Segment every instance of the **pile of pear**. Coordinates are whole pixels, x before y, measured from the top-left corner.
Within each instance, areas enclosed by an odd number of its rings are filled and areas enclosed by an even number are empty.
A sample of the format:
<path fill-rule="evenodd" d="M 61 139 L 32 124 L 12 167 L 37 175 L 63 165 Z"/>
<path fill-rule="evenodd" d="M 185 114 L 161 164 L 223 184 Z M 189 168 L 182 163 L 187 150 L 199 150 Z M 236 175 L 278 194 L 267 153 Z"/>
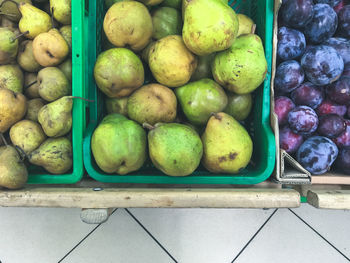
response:
<path fill-rule="evenodd" d="M 242 124 L 250 114 L 253 104 L 253 92 L 263 83 L 267 72 L 267 63 L 261 39 L 255 33 L 255 23 L 244 14 L 236 14 L 226 0 L 105 0 L 107 11 L 104 17 L 101 41 L 104 50 L 98 55 L 94 68 L 94 76 L 98 88 L 105 96 L 106 115 L 94 131 L 91 141 L 91 149 L 96 163 L 103 172 L 122 175 L 134 172 L 150 164 L 168 176 L 189 176 L 201 165 L 210 172 L 216 174 L 238 174 L 250 163 L 253 152 L 253 143 L 249 134 Z"/>
<path fill-rule="evenodd" d="M 17 189 L 23 187 L 27 181 L 28 175 L 28 167 L 33 165 L 41 167 L 51 174 L 64 174 L 72 168 L 72 150 L 71 137 L 73 97 L 71 96 L 72 84 L 72 64 L 71 55 L 72 41 L 71 18 L 71 0 L 0 0 L 0 132 L 0 188 Z"/>

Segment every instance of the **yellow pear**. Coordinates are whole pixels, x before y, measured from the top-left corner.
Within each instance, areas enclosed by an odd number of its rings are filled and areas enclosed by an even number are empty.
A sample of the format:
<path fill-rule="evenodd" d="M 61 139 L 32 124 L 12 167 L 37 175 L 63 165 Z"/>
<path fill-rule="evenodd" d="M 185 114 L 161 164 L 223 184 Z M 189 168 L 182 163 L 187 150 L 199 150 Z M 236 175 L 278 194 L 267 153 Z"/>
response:
<path fill-rule="evenodd" d="M 50 10 L 52 14 L 53 12 L 53 17 L 59 22 L 64 25 L 71 24 L 71 0 L 50 0 Z"/>

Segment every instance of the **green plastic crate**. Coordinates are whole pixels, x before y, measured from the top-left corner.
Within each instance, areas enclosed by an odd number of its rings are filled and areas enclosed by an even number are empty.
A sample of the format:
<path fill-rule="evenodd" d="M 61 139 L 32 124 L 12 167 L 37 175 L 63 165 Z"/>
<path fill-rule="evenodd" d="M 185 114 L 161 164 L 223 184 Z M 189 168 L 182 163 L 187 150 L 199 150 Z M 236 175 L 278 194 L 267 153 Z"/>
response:
<path fill-rule="evenodd" d="M 265 82 L 258 90 L 254 92 L 255 102 L 253 112 L 246 123 L 246 127 L 251 134 L 254 144 L 254 149 L 252 161 L 241 173 L 236 175 L 220 174 L 213 174 L 206 171 L 201 165 L 191 176 L 183 177 L 170 177 L 165 175 L 151 165 L 145 165 L 140 170 L 127 175 L 106 174 L 97 166 L 93 157 L 91 150 L 91 140 L 92 134 L 96 127 L 103 117 L 104 111 L 103 96 L 96 87 L 93 74 L 93 70 L 96 59 L 101 50 L 101 31 L 105 12 L 102 0 L 89 0 L 89 7 L 88 18 L 89 22 L 88 49 L 89 47 L 87 64 L 88 80 L 87 86 L 90 98 L 96 102 L 90 105 L 89 123 L 84 138 L 84 161 L 85 167 L 89 175 L 97 181 L 115 183 L 143 183 L 166 184 L 254 184 L 259 183 L 267 179 L 271 174 L 273 170 L 275 162 L 275 146 L 274 137 L 269 123 L 270 105 L 270 89 L 272 46 L 273 18 L 273 0 L 253 0 L 229 1 L 229 5 L 237 11 L 252 17 L 257 25 L 257 34 L 263 39 L 268 65 L 268 73 Z"/>
<path fill-rule="evenodd" d="M 72 118 L 73 116 L 72 131 L 73 163 L 73 168 L 65 174 L 57 175 L 49 174 L 43 169 L 33 165 L 28 168 L 29 176 L 28 183 L 33 184 L 70 184 L 78 182 L 82 177 L 84 172 L 83 163 L 83 153 L 82 149 L 83 143 L 83 135 L 85 124 L 85 102 L 79 99 L 74 99 L 73 109 Z M 72 0 L 72 96 L 84 97 L 84 74 L 85 70 L 84 57 L 84 38 L 83 30 L 84 8 L 85 0 Z"/>

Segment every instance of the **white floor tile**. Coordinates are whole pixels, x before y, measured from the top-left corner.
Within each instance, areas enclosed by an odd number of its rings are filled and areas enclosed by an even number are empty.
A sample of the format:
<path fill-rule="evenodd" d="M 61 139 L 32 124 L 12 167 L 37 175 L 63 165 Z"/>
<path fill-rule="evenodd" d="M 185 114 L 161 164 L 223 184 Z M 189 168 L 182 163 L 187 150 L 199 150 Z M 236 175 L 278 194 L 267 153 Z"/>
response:
<path fill-rule="evenodd" d="M 343 253 L 350 258 L 350 210 L 331 210 L 317 209 L 307 204 L 303 204 L 300 208 L 294 209 L 292 210 L 310 225 L 319 233 L 336 247 Z"/>
<path fill-rule="evenodd" d="M 158 245 L 127 213 L 124 209 L 118 209 L 107 221 L 98 228 L 68 256 L 64 259 L 62 263 L 97 263 L 101 262 L 106 263 L 136 263 L 140 262 L 145 263 L 169 263 L 173 261 Z"/>
<path fill-rule="evenodd" d="M 40 262 L 51 263 L 56 263 L 73 247 L 95 227 L 84 223 L 80 219 L 80 209 L 46 208 L 0 208 L 0 261 L 4 263 L 36 263 Z"/>
<path fill-rule="evenodd" d="M 292 213 L 286 209 L 279 209 L 276 213 L 236 260 L 235 263 L 293 263 L 298 262 L 337 263 L 344 263 L 348 262 L 343 256 L 330 246 Z"/>
<path fill-rule="evenodd" d="M 231 262 L 237 253 L 241 250 L 251 237 L 259 228 L 274 210 L 224 209 L 129 209 L 152 234 L 170 253 L 178 262 L 185 263 L 224 263 Z"/>

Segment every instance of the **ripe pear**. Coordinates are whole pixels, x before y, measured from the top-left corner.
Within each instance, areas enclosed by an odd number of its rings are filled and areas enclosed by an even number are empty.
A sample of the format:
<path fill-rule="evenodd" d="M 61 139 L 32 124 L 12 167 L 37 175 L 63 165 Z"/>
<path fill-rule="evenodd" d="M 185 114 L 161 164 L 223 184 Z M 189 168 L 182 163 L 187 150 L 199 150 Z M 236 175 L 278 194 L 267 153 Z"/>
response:
<path fill-rule="evenodd" d="M 122 115 L 127 116 L 127 107 L 128 97 L 120 98 L 110 98 L 106 97 L 105 100 L 106 107 L 107 111 L 108 114 L 117 113 Z"/>
<path fill-rule="evenodd" d="M 151 48 L 149 56 L 149 65 L 153 75 L 159 83 L 164 85 L 168 87 L 178 87 L 183 85 L 187 83 L 190 79 L 197 66 L 197 60 L 196 56 L 191 53 L 185 46 L 181 36 L 175 35 L 171 35 L 157 41 L 155 45 Z"/>
<path fill-rule="evenodd" d="M 217 54 L 212 64 L 212 72 L 215 80 L 229 90 L 237 94 L 247 94 L 252 92 L 262 84 L 267 74 L 267 62 L 265 56 L 264 50 L 260 37 L 254 34 L 248 34 L 238 37 L 230 48 Z"/>
<path fill-rule="evenodd" d="M 162 85 L 158 84 L 148 84 L 135 91 L 129 98 L 127 104 L 128 114 L 129 118 L 141 124 L 146 122 L 152 125 L 160 122 L 164 122 L 166 123 L 175 121 L 176 116 L 177 108 L 177 101 L 174 92 L 170 89 Z"/>
<path fill-rule="evenodd" d="M 56 20 L 62 24 L 66 25 L 71 24 L 71 0 L 50 0 L 50 9 L 53 16 Z"/>
<path fill-rule="evenodd" d="M 169 7 L 161 7 L 157 9 L 156 10 L 152 15 L 153 29 L 153 38 L 158 39 L 160 39 L 169 35 L 181 35 L 182 31 L 182 20 L 180 12 L 177 9 Z"/>
<path fill-rule="evenodd" d="M 163 2 L 163 0 L 137 0 L 143 3 L 148 6 L 152 6 L 157 5 Z"/>
<path fill-rule="evenodd" d="M 131 49 L 135 51 L 140 51 L 148 44 L 151 38 L 153 31 L 152 19 L 147 8 L 141 3 L 134 1 L 124 1 L 113 4 L 111 8 L 108 9 L 104 19 L 103 27 L 107 37 L 110 42 L 117 47 L 123 47 L 130 46 Z"/>
<path fill-rule="evenodd" d="M 23 187 L 27 181 L 28 175 L 27 169 L 15 147 L 11 146 L 1 146 L 0 149 L 0 186 L 10 189 L 18 189 Z"/>
<path fill-rule="evenodd" d="M 252 32 L 255 26 L 254 25 L 254 21 L 250 18 L 247 16 L 243 14 L 238 14 L 237 16 L 239 21 L 239 25 L 238 34 L 237 36 L 240 36 L 246 34 L 255 33 L 253 32 Z"/>
<path fill-rule="evenodd" d="M 46 136 L 40 125 L 36 122 L 29 120 L 23 120 L 18 122 L 12 126 L 9 133 L 11 141 L 13 145 L 18 147 L 22 150 L 27 154 L 38 148 L 45 140 Z"/>
<path fill-rule="evenodd" d="M 70 53 L 71 52 L 72 46 L 72 32 L 71 25 L 67 25 L 62 27 L 59 29 L 59 31 L 62 36 L 66 41 L 68 45 L 69 49 Z"/>
<path fill-rule="evenodd" d="M 39 83 L 39 91 L 40 97 L 49 102 L 56 100 L 71 93 L 71 85 L 63 72 L 59 68 L 55 67 L 46 67 L 39 71 L 37 76 L 37 80 Z"/>
<path fill-rule="evenodd" d="M 247 166 L 251 158 L 253 149 L 253 143 L 248 133 L 241 124 L 228 114 L 222 112 L 213 115 L 208 122 L 205 131 L 202 136 L 203 147 L 204 151 L 202 162 L 206 169 L 213 173 L 232 173 L 234 174 L 239 172 Z"/>
<path fill-rule="evenodd" d="M 25 73 L 24 76 L 24 93 L 26 97 L 31 99 L 36 98 L 40 98 L 39 89 L 39 83 L 37 80 L 37 74 L 35 73 Z"/>
<path fill-rule="evenodd" d="M 202 56 L 198 57 L 198 65 L 195 71 L 191 77 L 191 81 L 195 81 L 200 80 L 206 78 L 212 78 L 211 65 L 211 64 L 215 57 L 215 53 L 213 53 L 211 54 L 206 56 Z"/>
<path fill-rule="evenodd" d="M 118 114 L 110 114 L 105 117 L 93 133 L 91 141 L 91 149 L 96 162 L 100 169 L 107 173 L 116 173 L 122 175 L 135 171 L 141 168 L 146 159 L 146 132 L 140 125 L 133 121 L 128 119 L 122 115 Z"/>
<path fill-rule="evenodd" d="M 24 79 L 23 73 L 20 68 L 16 65 L 12 65 L 10 64 L 8 65 L 1 65 L 0 68 L 0 87 L 9 89 L 15 92 L 21 93 L 23 91 Z"/>
<path fill-rule="evenodd" d="M 230 115 L 236 119 L 236 120 L 241 121 L 245 120 L 251 112 L 252 106 L 253 103 L 251 94 L 247 94 L 239 95 L 232 93 L 228 93 L 228 102 L 227 106 L 224 111 L 226 113 Z"/>
<path fill-rule="evenodd" d="M 30 4 L 32 3 L 31 0 L 13 0 L 18 4 L 14 4 L 16 3 L 10 1 L 0 0 L 1 7 L 0 10 L 3 15 L 4 13 L 4 17 L 10 20 L 10 21 L 17 22 L 20 20 L 22 15 L 21 14 L 17 6 L 20 2 L 22 2 Z"/>
<path fill-rule="evenodd" d="M 63 174 L 71 169 L 73 164 L 72 157 L 73 154 L 71 141 L 65 137 L 61 137 L 59 138 L 49 138 L 44 141 L 37 149 L 30 153 L 28 157 L 30 163 L 43 167 L 44 169 L 53 174 Z"/>
<path fill-rule="evenodd" d="M 194 53 L 201 56 L 207 55 L 214 52 L 225 50 L 231 46 L 237 36 L 239 24 L 237 16 L 232 8 L 224 2 L 216 0 L 183 0 L 188 2 L 185 8 L 183 32 L 183 39 L 187 47 Z"/>
<path fill-rule="evenodd" d="M 151 127 L 151 131 L 148 133 L 149 149 L 149 154 L 153 164 L 164 173 L 170 176 L 186 176 L 192 174 L 199 165 L 203 152 L 203 146 L 200 137 L 195 131 L 195 130 L 186 125 L 175 123 L 168 124 L 161 124 Z"/>
<path fill-rule="evenodd" d="M 63 62 L 67 56 L 69 52 L 69 47 L 66 41 L 57 29 L 51 29 L 50 31 L 40 34 L 34 39 L 33 44 L 33 53 L 36 60 L 41 66 L 45 67 L 56 66 Z"/>
<path fill-rule="evenodd" d="M 29 40 L 28 40 L 21 42 L 19 46 L 19 51 L 17 57 L 17 62 L 23 70 L 27 71 L 28 72 L 38 72 L 41 68 L 41 66 L 36 60 L 33 53 L 33 41 Z"/>
<path fill-rule="evenodd" d="M 225 109 L 228 100 L 225 92 L 222 87 L 214 81 L 210 79 L 203 79 L 198 81 L 189 83 L 188 84 L 178 88 L 175 91 L 176 95 L 184 113 L 187 118 L 192 124 L 199 125 L 205 125 L 213 112 L 215 113 L 220 112 Z"/>
<path fill-rule="evenodd" d="M 60 68 L 61 70 L 69 81 L 70 82 L 72 82 L 72 61 L 69 57 L 68 59 L 66 59 L 63 63 L 58 66 L 59 70 Z"/>
<path fill-rule="evenodd" d="M 27 108 L 27 101 L 25 97 L 20 93 L 16 93 L 8 89 L 2 88 L 0 86 L 0 133 L 4 133 L 15 123 L 23 118 L 26 112 Z"/>
<path fill-rule="evenodd" d="M 99 89 L 110 98 L 121 98 L 129 95 L 143 84 L 144 80 L 144 68 L 142 63 L 138 56 L 137 56 L 130 50 L 123 48 L 113 48 L 103 52 L 98 57 L 94 69 L 94 75 L 96 83 Z"/>
<path fill-rule="evenodd" d="M 22 15 L 22 17 L 19 22 L 19 28 L 22 33 L 23 33 L 28 31 L 29 33 L 25 35 L 28 39 L 33 39 L 40 34 L 46 32 L 48 32 L 52 27 L 51 17 L 45 12 L 29 3 L 24 2 L 20 2 L 18 6 L 19 11 Z"/>
<path fill-rule="evenodd" d="M 45 133 L 49 137 L 59 137 L 67 134 L 71 130 L 72 124 L 72 112 L 73 102 L 72 97 L 66 96 L 55 101 L 45 105 L 39 110 L 38 115 L 38 121 L 41 125 Z"/>
<path fill-rule="evenodd" d="M 25 118 L 25 119 L 37 122 L 38 120 L 38 113 L 43 106 L 45 105 L 45 101 L 44 100 L 40 98 L 36 98 L 36 99 L 29 100 L 27 104 L 27 112 Z"/>
<path fill-rule="evenodd" d="M 16 58 L 18 51 L 18 40 L 14 38 L 16 37 L 16 36 L 14 32 L 8 28 L 0 28 L 0 65 L 7 64 L 14 60 Z"/>

